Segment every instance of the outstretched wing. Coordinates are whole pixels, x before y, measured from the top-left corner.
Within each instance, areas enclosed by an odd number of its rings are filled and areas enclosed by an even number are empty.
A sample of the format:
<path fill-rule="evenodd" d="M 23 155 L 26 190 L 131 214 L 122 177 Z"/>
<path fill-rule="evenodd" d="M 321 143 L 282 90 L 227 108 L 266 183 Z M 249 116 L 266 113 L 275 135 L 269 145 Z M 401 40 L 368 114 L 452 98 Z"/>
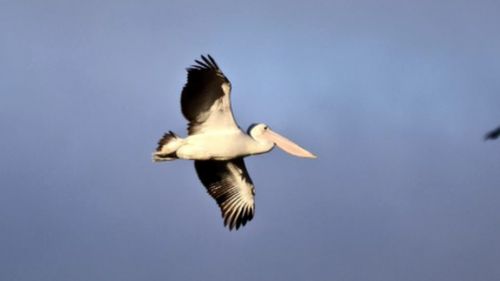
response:
<path fill-rule="evenodd" d="M 232 113 L 230 100 L 231 84 L 220 69 L 214 59 L 209 55 L 206 57 L 202 55 L 201 60 L 195 60 L 196 64 L 188 68 L 187 82 L 182 91 L 181 98 L 181 109 L 184 116 L 189 121 L 188 128 L 188 132 L 190 135 L 213 130 L 230 130 L 239 129 L 235 121 Z"/>
<path fill-rule="evenodd" d="M 230 230 L 244 225 L 253 218 L 255 209 L 254 198 L 255 193 L 253 184 L 249 176 L 244 163 L 243 158 L 236 158 L 228 161 L 216 161 L 212 160 L 204 161 L 195 161 L 195 168 L 199 178 L 203 184 L 207 189 L 208 193 L 215 199 L 221 210 L 224 221 L 224 225 L 229 227 Z"/>
<path fill-rule="evenodd" d="M 489 132 L 485 135 L 485 140 L 490 140 L 490 139 L 492 140 L 497 139 L 500 135 L 500 127 L 496 128 L 496 129 Z"/>

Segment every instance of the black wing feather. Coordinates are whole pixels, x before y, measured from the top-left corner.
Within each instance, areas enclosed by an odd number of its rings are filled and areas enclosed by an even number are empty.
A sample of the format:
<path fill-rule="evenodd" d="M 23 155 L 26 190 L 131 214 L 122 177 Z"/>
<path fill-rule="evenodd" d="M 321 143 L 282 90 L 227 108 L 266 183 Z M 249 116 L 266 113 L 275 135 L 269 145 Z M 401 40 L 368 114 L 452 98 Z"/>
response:
<path fill-rule="evenodd" d="M 224 225 L 229 227 L 230 230 L 239 228 L 244 225 L 253 218 L 255 209 L 254 198 L 255 193 L 253 183 L 249 176 L 244 163 L 243 158 L 238 158 L 227 161 L 217 161 L 213 160 L 203 161 L 195 161 L 195 166 L 199 179 L 207 189 L 208 193 L 215 199 L 221 210 L 222 216 L 224 220 Z"/>
<path fill-rule="evenodd" d="M 214 59 L 208 54 L 208 58 L 202 55 L 201 60 L 194 60 L 197 64 L 188 68 L 187 82 L 182 90 L 181 99 L 181 109 L 184 116 L 189 122 L 188 129 L 190 134 L 195 132 L 197 126 L 201 124 L 209 118 L 210 114 L 209 110 L 216 101 L 224 97 L 225 94 L 221 87 L 226 82 L 230 87 L 230 82 L 220 69 Z"/>

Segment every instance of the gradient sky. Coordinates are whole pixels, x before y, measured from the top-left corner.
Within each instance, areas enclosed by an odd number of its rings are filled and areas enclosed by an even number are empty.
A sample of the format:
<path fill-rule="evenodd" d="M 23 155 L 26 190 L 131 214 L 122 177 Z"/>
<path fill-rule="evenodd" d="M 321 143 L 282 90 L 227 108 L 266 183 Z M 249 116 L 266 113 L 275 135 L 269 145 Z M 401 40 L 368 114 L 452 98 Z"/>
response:
<path fill-rule="evenodd" d="M 118 280 L 374 280 L 387 281 L 500 280 L 500 141 L 483 142 L 483 135 L 500 124 L 500 1 L 244 1 L 4 1 L 0 0 L 0 280 L 18 281 Z M 230 232 L 223 226 L 218 207 L 197 179 L 192 162 L 151 163 L 151 154 L 160 136 L 168 129 L 185 135 L 185 122 L 180 112 L 179 96 L 186 79 L 185 68 L 203 53 L 212 54 L 233 84 L 233 110 L 242 128 L 261 121 L 320 156 L 315 160 L 299 159 L 278 151 L 245 160 L 256 187 L 256 217 L 242 230 Z"/>

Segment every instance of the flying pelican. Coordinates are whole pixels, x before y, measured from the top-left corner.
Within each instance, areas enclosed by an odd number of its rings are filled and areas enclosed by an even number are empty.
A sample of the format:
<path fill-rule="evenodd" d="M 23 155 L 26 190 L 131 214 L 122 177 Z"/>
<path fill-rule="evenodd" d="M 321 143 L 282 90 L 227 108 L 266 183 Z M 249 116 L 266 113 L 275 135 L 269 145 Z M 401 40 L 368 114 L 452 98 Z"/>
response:
<path fill-rule="evenodd" d="M 495 129 L 487 133 L 484 138 L 486 140 L 492 140 L 497 139 L 500 135 L 500 126 Z"/>
<path fill-rule="evenodd" d="M 233 116 L 230 99 L 231 83 L 223 73 L 215 61 L 210 55 L 206 57 L 202 55 L 200 60 L 195 60 L 196 64 L 187 69 L 187 82 L 182 90 L 181 99 L 181 110 L 188 123 L 188 137 L 182 138 L 170 131 L 161 138 L 153 155 L 153 161 L 158 162 L 179 159 L 194 160 L 195 169 L 200 180 L 211 196 L 215 199 L 221 210 L 225 225 L 231 230 L 243 226 L 253 218 L 255 209 L 254 200 L 254 186 L 243 161 L 243 157 L 267 153 L 276 145 L 294 156 L 310 158 L 316 158 L 316 156 L 284 137 L 274 132 L 266 124 L 252 124 L 245 134 L 238 126 Z"/>

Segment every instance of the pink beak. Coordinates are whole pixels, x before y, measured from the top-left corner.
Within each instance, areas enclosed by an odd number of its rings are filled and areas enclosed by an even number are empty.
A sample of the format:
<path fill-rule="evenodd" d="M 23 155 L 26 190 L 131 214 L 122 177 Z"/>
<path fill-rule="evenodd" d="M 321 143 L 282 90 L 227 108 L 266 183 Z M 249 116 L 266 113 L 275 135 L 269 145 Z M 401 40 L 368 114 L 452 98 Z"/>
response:
<path fill-rule="evenodd" d="M 263 137 L 273 142 L 280 148 L 286 152 L 292 155 L 300 157 L 309 158 L 317 158 L 315 155 L 296 144 L 290 140 L 269 129 L 264 132 Z"/>

